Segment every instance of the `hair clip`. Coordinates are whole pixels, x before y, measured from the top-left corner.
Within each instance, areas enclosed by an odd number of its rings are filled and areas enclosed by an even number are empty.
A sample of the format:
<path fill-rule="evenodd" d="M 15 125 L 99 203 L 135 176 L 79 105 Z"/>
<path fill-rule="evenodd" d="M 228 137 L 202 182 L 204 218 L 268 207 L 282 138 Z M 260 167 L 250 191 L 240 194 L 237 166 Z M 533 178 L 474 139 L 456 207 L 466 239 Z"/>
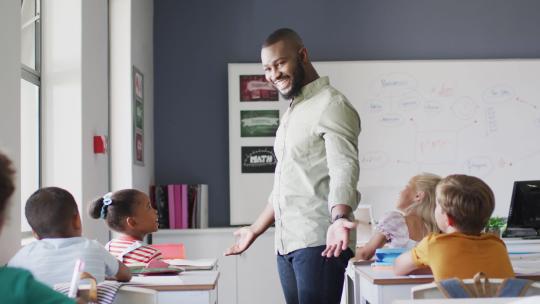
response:
<path fill-rule="evenodd" d="M 107 207 L 112 204 L 112 193 L 110 192 L 101 197 L 103 198 L 103 205 L 101 209 L 100 217 L 105 220 L 107 212 Z"/>
<path fill-rule="evenodd" d="M 110 192 L 106 194 L 103 197 L 103 204 L 107 206 L 111 204 L 112 202 L 112 192 Z"/>

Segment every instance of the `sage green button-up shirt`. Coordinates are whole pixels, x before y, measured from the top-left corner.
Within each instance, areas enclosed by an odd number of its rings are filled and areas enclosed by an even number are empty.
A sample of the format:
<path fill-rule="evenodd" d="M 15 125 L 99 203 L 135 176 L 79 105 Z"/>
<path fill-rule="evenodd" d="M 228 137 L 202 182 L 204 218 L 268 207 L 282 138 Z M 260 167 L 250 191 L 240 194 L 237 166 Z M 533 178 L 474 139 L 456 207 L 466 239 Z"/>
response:
<path fill-rule="evenodd" d="M 326 245 L 326 232 L 331 223 L 331 208 L 337 204 L 345 204 L 356 210 L 360 197 L 357 187 L 359 175 L 358 148 L 358 138 L 360 131 L 360 117 L 346 97 L 330 85 L 328 77 L 322 77 L 303 87 L 299 96 L 295 97 L 290 106 L 282 118 L 275 138 L 274 149 L 277 160 L 273 189 L 269 198 L 273 205 L 275 216 L 275 245 L 277 253 L 286 254 L 298 249 Z M 349 247 L 354 251 L 356 240 L 356 232 L 350 234 Z"/>

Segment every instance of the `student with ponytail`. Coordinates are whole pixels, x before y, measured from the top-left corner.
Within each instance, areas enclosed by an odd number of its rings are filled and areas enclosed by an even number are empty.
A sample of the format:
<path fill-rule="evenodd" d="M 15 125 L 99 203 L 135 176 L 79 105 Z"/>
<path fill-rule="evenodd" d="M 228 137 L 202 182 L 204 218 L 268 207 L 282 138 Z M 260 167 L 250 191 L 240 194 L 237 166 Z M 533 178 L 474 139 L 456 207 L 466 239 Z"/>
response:
<path fill-rule="evenodd" d="M 408 183 L 400 193 L 396 206 L 396 210 L 390 211 L 384 215 L 375 227 L 375 231 L 369 242 L 362 247 L 356 248 L 355 260 L 368 260 L 372 258 L 375 253 L 376 249 L 385 246 L 392 248 L 411 248 L 427 234 L 439 232 L 434 216 L 434 212 L 436 204 L 435 199 L 435 189 L 442 177 L 429 173 L 421 173 L 411 178 Z"/>
<path fill-rule="evenodd" d="M 157 211 L 153 208 L 147 195 L 140 191 L 133 189 L 124 189 L 112 193 L 108 193 L 92 202 L 89 208 L 90 216 L 96 219 L 100 218 L 105 220 L 110 229 L 120 233 L 119 237 L 112 240 L 105 246 L 110 253 L 122 262 L 128 266 L 137 263 L 147 263 L 155 259 L 161 259 L 161 252 L 143 242 L 144 237 L 148 234 L 157 231 L 158 227 L 157 216 Z"/>

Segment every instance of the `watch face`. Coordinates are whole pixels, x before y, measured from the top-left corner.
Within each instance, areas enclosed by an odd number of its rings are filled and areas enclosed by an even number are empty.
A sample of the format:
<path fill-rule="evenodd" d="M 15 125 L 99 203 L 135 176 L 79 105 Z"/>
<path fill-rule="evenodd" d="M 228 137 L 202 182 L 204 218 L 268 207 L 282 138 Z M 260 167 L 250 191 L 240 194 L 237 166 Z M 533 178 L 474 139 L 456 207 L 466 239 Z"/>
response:
<path fill-rule="evenodd" d="M 338 220 L 339 219 L 343 219 L 341 218 L 348 220 L 350 220 L 348 215 L 346 214 L 339 214 L 335 216 L 332 222 L 334 222 Z"/>

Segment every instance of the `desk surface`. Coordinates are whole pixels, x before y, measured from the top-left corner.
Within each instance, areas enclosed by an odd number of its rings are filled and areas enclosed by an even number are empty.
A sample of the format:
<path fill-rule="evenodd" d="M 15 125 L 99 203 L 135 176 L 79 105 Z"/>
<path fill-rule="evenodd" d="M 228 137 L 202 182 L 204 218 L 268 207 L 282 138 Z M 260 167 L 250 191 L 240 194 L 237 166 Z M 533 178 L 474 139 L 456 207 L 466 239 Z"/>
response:
<path fill-rule="evenodd" d="M 358 273 L 363 277 L 367 278 L 371 283 L 379 285 L 387 285 L 410 284 L 418 284 L 429 283 L 433 282 L 433 276 L 420 276 L 416 277 L 404 276 L 398 276 L 394 274 L 392 270 L 373 270 L 370 265 L 356 265 L 354 270 Z"/>
<path fill-rule="evenodd" d="M 359 275 L 368 279 L 371 283 L 379 285 L 388 285 L 411 284 L 419 284 L 430 283 L 434 281 L 432 276 L 417 275 L 419 276 L 397 276 L 390 270 L 373 270 L 370 265 L 356 265 L 355 270 Z M 533 274 L 516 274 L 516 277 L 520 278 L 533 280 L 536 281 L 540 281 L 540 273 Z"/>
<path fill-rule="evenodd" d="M 215 289 L 219 275 L 219 271 L 185 271 L 178 275 L 166 276 L 141 276 L 133 277 L 129 285 L 134 286 L 142 287 L 159 291 L 186 291 L 209 290 Z"/>
<path fill-rule="evenodd" d="M 512 303 L 519 300 L 523 300 L 523 298 L 511 297 L 507 298 L 480 298 L 458 299 L 433 299 L 411 300 L 398 300 L 393 302 L 393 304 L 456 304 L 460 303 L 467 304 L 501 304 Z"/>

